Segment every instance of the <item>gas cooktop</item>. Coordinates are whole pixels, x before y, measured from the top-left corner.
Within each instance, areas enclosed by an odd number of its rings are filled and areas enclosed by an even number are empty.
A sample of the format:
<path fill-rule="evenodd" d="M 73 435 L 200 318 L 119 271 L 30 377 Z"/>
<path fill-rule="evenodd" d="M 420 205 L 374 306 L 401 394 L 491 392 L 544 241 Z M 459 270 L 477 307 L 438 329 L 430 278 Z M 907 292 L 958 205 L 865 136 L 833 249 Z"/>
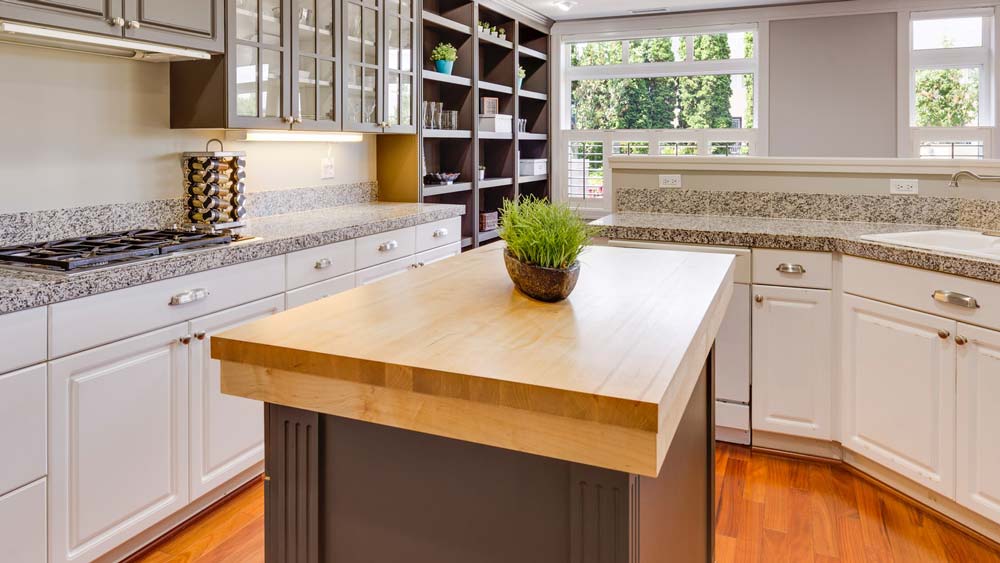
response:
<path fill-rule="evenodd" d="M 0 247 L 0 266 L 32 271 L 75 272 L 122 264 L 188 250 L 226 244 L 238 240 L 244 240 L 241 236 L 230 231 L 204 232 L 176 229 L 139 229 L 120 232 L 4 247 Z"/>

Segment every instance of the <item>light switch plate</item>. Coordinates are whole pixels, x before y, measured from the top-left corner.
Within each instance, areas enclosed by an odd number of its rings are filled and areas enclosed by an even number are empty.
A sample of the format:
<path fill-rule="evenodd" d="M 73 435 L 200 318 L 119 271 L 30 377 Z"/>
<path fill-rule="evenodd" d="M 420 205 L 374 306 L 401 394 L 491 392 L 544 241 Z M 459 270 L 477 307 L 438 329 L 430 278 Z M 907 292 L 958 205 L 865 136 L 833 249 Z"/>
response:
<path fill-rule="evenodd" d="M 890 194 L 899 195 L 915 195 L 919 193 L 919 183 L 917 179 L 890 179 Z"/>
<path fill-rule="evenodd" d="M 682 176 L 678 174 L 660 174 L 658 178 L 660 188 L 682 188 Z"/>
<path fill-rule="evenodd" d="M 328 157 L 321 160 L 321 179 L 326 180 L 335 178 L 335 165 L 333 157 Z"/>

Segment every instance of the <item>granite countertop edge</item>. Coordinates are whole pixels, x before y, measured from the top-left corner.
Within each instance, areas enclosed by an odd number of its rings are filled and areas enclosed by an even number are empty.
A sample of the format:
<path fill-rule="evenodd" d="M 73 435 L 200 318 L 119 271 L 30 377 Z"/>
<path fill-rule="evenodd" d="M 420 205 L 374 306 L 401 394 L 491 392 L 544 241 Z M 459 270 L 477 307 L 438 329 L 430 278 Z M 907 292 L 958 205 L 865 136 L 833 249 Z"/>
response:
<path fill-rule="evenodd" d="M 959 229 L 961 227 L 890 223 L 875 223 L 786 219 L 629 212 L 622 212 L 606 216 L 593 223 L 601 228 L 600 236 L 608 238 L 691 244 L 734 246 L 791 250 L 838 252 L 847 255 L 991 282 L 1000 284 L 1000 260 L 992 260 L 863 240 L 858 237 L 868 234 L 889 233 L 928 230 Z"/>
<path fill-rule="evenodd" d="M 10 313 L 223 267 L 289 253 L 309 248 L 464 215 L 464 205 L 372 202 L 254 219 L 245 229 L 246 234 L 259 237 L 248 241 L 73 275 L 25 272 L 0 268 L 0 314 Z"/>

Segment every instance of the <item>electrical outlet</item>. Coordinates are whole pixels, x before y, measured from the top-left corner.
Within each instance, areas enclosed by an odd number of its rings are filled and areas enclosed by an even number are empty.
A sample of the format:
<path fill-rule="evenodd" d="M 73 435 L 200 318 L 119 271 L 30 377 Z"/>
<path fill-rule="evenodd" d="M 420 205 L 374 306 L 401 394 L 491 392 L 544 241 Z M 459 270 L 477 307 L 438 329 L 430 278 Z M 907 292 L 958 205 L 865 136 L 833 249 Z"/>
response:
<path fill-rule="evenodd" d="M 659 174 L 659 188 L 682 188 L 682 177 L 678 174 Z"/>
<path fill-rule="evenodd" d="M 326 180 L 335 178 L 335 166 L 333 157 L 328 157 L 321 160 L 321 179 Z"/>
<path fill-rule="evenodd" d="M 890 194 L 899 195 L 914 195 L 918 194 L 919 190 L 918 180 L 914 179 L 890 179 Z"/>

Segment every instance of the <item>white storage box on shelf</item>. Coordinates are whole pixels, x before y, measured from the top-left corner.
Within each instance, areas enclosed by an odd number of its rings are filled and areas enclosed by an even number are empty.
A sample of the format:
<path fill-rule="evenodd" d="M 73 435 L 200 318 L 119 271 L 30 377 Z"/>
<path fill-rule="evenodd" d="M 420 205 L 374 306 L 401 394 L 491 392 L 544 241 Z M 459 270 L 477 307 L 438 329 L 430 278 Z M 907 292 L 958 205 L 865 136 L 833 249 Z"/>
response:
<path fill-rule="evenodd" d="M 479 127 L 481 131 L 487 132 L 508 133 L 512 132 L 512 115 L 500 114 L 493 115 L 479 115 Z"/>
<path fill-rule="evenodd" d="M 547 159 L 520 159 L 519 164 L 519 174 L 522 176 L 528 176 L 543 175 L 547 174 Z"/>

